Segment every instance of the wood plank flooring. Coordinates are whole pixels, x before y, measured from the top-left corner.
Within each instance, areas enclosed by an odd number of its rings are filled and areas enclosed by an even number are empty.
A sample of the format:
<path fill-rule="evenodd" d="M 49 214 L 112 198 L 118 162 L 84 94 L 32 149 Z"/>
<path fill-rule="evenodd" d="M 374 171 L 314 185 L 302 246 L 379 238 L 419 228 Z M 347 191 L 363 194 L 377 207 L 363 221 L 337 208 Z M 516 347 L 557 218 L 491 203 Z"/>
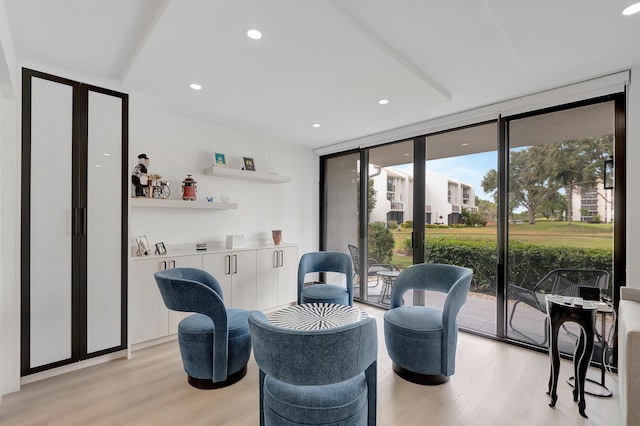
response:
<path fill-rule="evenodd" d="M 546 354 L 534 352 L 465 333 L 459 333 L 456 372 L 448 383 L 436 387 L 420 386 L 402 380 L 394 374 L 384 344 L 382 310 L 359 305 L 377 319 L 379 339 L 378 374 L 378 425 L 503 425 L 507 426 L 534 425 L 621 425 L 621 420 L 617 384 L 607 375 L 606 383 L 613 392 L 613 398 L 587 397 L 587 420 L 579 416 L 577 404 L 572 401 L 572 390 L 565 380 L 572 375 L 572 366 L 567 360 L 562 363 L 558 391 L 559 399 L 555 408 L 549 408 L 546 392 L 550 362 Z M 259 425 L 258 370 L 252 357 L 247 376 L 240 382 L 224 389 L 202 391 L 188 386 L 182 366 L 176 341 L 134 352 L 132 359 L 114 361 L 26 385 L 18 392 L 4 396 L 0 405 L 0 425 L 234 425 Z M 590 367 L 588 377 L 599 378 L 599 370 Z"/>

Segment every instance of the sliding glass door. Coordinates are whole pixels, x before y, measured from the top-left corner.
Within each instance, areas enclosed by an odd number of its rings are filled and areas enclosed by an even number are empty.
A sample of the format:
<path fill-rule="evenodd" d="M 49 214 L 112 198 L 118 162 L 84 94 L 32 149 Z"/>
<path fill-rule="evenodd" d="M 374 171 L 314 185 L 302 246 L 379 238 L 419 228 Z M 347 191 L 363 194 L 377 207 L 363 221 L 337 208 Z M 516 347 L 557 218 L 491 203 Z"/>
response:
<path fill-rule="evenodd" d="M 463 329 L 543 348 L 547 346 L 544 295 L 562 290 L 558 283 L 574 280 L 574 293 L 579 286 L 596 286 L 602 296 L 615 300 L 624 277 L 625 193 L 624 171 L 625 117 L 624 94 L 512 116 L 491 121 L 321 158 L 321 184 L 322 192 L 321 249 L 342 251 L 352 256 L 357 287 L 356 301 L 389 307 L 389 295 L 397 274 L 414 263 L 429 262 L 455 264 L 471 268 L 474 273 L 470 294 L 458 317 L 458 322 Z M 444 296 L 436 294 L 417 293 L 406 295 L 404 303 L 440 307 Z M 572 352 L 578 331 L 567 326 L 561 341 L 561 350 Z"/>
<path fill-rule="evenodd" d="M 613 164 L 615 131 L 615 102 L 609 101 L 574 108 L 515 118 L 508 122 L 509 163 L 507 205 L 508 223 L 507 282 L 508 300 L 507 311 L 508 319 L 507 336 L 512 339 L 548 347 L 545 295 L 552 293 L 579 297 L 579 287 L 597 287 L 596 295 L 611 297 L 614 257 L 614 187 L 610 168 L 605 164 Z M 575 347 L 578 330 L 567 326 L 559 335 L 559 348 L 565 352 L 571 353 Z"/>

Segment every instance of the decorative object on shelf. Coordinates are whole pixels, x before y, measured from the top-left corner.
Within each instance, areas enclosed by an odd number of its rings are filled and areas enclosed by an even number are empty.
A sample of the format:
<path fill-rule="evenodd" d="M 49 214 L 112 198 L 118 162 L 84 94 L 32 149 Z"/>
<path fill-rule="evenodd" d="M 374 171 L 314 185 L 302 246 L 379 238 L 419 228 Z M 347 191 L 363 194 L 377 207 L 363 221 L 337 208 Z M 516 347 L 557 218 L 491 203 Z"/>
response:
<path fill-rule="evenodd" d="M 148 241 L 146 237 L 147 236 L 140 236 L 136 238 L 137 248 L 136 255 L 139 256 L 147 256 L 150 254 L 150 250 Z"/>
<path fill-rule="evenodd" d="M 214 202 L 214 197 L 212 196 L 205 196 L 207 202 Z"/>
<path fill-rule="evenodd" d="M 215 153 L 214 156 L 214 162 L 213 167 L 227 167 L 226 161 L 225 154 L 221 153 Z"/>
<path fill-rule="evenodd" d="M 183 191 L 182 198 L 184 200 L 189 200 L 194 201 L 198 198 L 196 196 L 197 186 L 197 182 L 192 178 L 190 174 L 188 174 L 184 181 L 183 179 L 182 186 Z"/>
<path fill-rule="evenodd" d="M 282 230 L 272 230 L 272 238 L 275 246 L 276 245 L 277 246 L 281 244 L 282 240 Z"/>
<path fill-rule="evenodd" d="M 160 242 L 155 244 L 156 248 L 156 254 L 161 255 L 163 255 L 167 253 L 166 248 L 163 242 Z"/>
<path fill-rule="evenodd" d="M 221 202 L 225 203 L 229 203 L 230 199 L 231 198 L 227 195 L 224 195 L 220 196 L 220 198 Z"/>
<path fill-rule="evenodd" d="M 142 153 L 138 155 L 138 164 L 134 167 L 131 178 L 132 183 L 135 188 L 135 197 L 141 197 L 145 196 L 144 187 L 148 185 L 148 180 L 149 178 L 147 174 L 148 173 L 149 159 L 146 154 Z"/>
<path fill-rule="evenodd" d="M 253 158 L 245 157 L 243 157 L 244 163 L 244 170 L 253 171 L 255 171 L 255 166 Z"/>
<path fill-rule="evenodd" d="M 245 248 L 246 246 L 245 236 L 242 234 L 236 234 L 234 235 L 227 235 L 226 238 L 226 248 L 228 249 Z"/>
<path fill-rule="evenodd" d="M 198 251 L 202 251 L 207 250 L 207 243 L 205 242 L 199 242 L 201 243 L 196 243 L 196 250 Z"/>

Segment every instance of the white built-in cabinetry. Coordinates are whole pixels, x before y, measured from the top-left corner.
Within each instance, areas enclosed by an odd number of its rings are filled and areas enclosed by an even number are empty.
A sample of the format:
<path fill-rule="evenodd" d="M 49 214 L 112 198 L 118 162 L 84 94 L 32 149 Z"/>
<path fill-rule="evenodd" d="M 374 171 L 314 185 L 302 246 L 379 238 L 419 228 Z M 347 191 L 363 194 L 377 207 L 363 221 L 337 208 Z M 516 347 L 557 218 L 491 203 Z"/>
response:
<path fill-rule="evenodd" d="M 211 249 L 204 252 L 188 251 L 182 250 L 179 255 L 166 256 L 136 257 L 130 262 L 129 279 L 129 325 L 130 345 L 138 344 L 163 338 L 177 333 L 177 323 L 189 313 L 169 311 L 164 304 L 152 274 L 165 268 L 182 267 L 201 268 L 210 273 L 217 279 L 222 288 L 225 305 L 229 307 L 269 311 L 295 302 L 297 298 L 296 282 L 298 261 L 298 246 L 284 243 L 280 246 L 260 246 L 235 250 Z"/>

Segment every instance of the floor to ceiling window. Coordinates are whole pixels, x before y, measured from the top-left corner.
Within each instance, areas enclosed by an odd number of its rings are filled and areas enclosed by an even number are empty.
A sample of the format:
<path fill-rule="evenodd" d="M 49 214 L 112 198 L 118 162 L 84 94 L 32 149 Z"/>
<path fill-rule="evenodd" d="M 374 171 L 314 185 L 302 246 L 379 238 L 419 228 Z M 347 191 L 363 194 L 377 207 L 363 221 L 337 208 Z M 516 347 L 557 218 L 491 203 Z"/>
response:
<path fill-rule="evenodd" d="M 604 165 L 614 161 L 615 101 L 607 101 L 573 108 L 514 118 L 509 121 L 507 135 L 509 150 L 507 206 L 508 223 L 507 283 L 508 299 L 507 312 L 508 318 L 507 337 L 535 345 L 548 346 L 545 296 L 551 293 L 578 296 L 578 286 L 597 286 L 602 296 L 611 297 L 614 259 L 614 185 L 607 173 L 612 172 Z M 566 328 L 559 336 L 559 347 L 566 352 L 573 352 L 579 330 Z M 611 323 L 613 318 L 604 318 Z"/>
<path fill-rule="evenodd" d="M 467 330 L 542 348 L 546 347 L 544 295 L 550 291 L 543 282 L 555 269 L 576 270 L 581 284 L 601 286 L 603 296 L 614 297 L 623 280 L 624 214 L 624 94 L 617 94 L 602 98 L 499 119 L 321 158 L 322 201 L 321 248 L 349 253 L 354 261 L 358 300 L 385 307 L 396 275 L 413 263 L 430 262 L 457 264 L 473 269 L 474 276 L 468 300 L 458 316 L 459 325 Z M 437 295 L 422 294 L 405 297 L 405 304 L 417 303 L 437 306 L 443 297 Z M 565 353 L 573 350 L 577 330 L 567 327 L 561 339 Z M 602 272 L 588 283 L 593 270 Z M 560 273 L 559 279 L 570 279 Z"/>

